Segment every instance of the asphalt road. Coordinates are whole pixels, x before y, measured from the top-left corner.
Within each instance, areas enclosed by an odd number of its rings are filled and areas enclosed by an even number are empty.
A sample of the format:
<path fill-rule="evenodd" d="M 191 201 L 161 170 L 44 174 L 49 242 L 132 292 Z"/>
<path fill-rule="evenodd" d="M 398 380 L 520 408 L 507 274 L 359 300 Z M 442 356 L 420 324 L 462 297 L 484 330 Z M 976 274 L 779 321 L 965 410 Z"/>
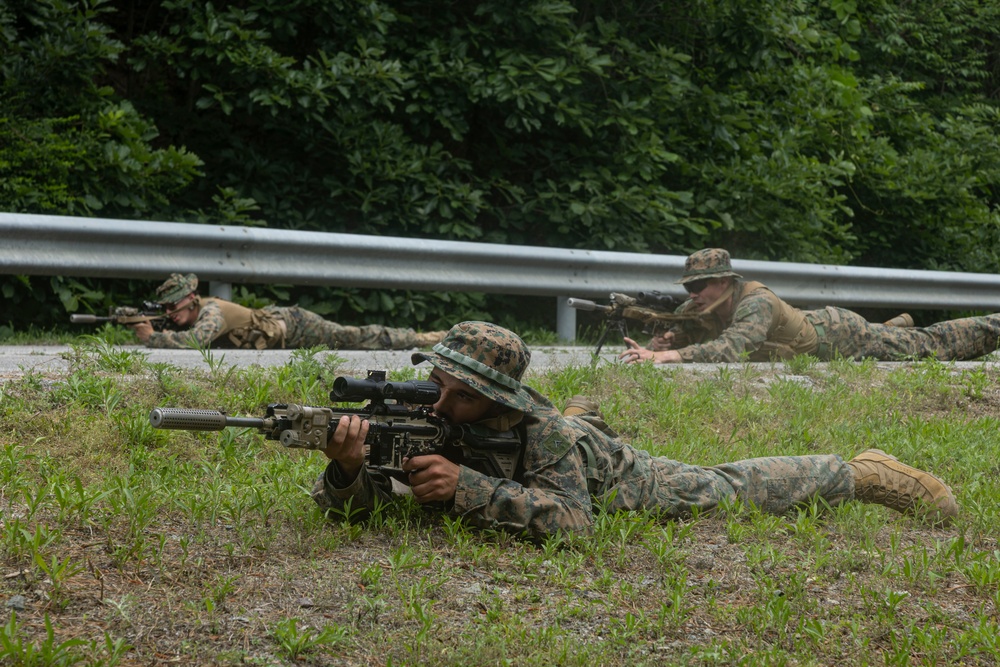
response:
<path fill-rule="evenodd" d="M 0 379 L 17 377 L 27 372 L 58 375 L 68 371 L 73 354 L 71 346 L 26 345 L 22 346 L 0 346 Z M 341 367 L 344 373 L 361 374 L 370 369 L 396 369 L 411 365 L 411 351 L 381 351 L 339 351 L 334 353 L 345 360 Z M 590 364 L 591 348 L 568 346 L 532 347 L 531 369 L 540 370 Z M 293 350 L 219 350 L 211 350 L 212 363 L 241 367 L 256 365 L 263 366 L 276 366 L 285 364 L 293 354 Z M 209 358 L 196 350 L 151 349 L 140 346 L 116 346 L 115 351 L 143 354 L 150 362 L 170 364 L 182 368 L 209 370 Z M 619 350 L 613 348 L 602 353 L 601 358 L 610 362 L 615 359 Z"/>
<path fill-rule="evenodd" d="M 69 346 L 26 345 L 22 346 L 0 346 L 0 381 L 21 376 L 27 372 L 53 376 L 63 375 L 70 367 L 73 351 Z M 345 360 L 338 369 L 342 373 L 358 376 L 370 369 L 391 370 L 410 366 L 412 350 L 402 351 L 339 351 L 334 353 Z M 572 346 L 533 346 L 530 371 L 541 371 L 589 364 L 592 359 L 591 348 Z M 293 354 L 292 350 L 220 350 L 211 350 L 212 363 L 243 367 L 255 365 L 274 366 L 285 364 Z M 170 364 L 182 368 L 210 370 L 209 358 L 195 350 L 150 349 L 140 346 L 116 346 L 115 351 L 143 354 L 150 362 Z M 952 366 L 957 370 L 984 366 L 994 370 L 1000 368 L 1000 361 L 994 359 L 990 361 L 952 362 Z M 744 367 L 743 363 L 731 364 L 684 364 L 683 369 L 693 372 L 714 372 L 721 366 Z M 607 346 L 601 355 L 602 363 L 613 363 L 623 348 L 619 346 Z M 879 366 L 888 369 L 896 368 L 913 362 L 879 362 Z M 784 365 L 761 362 L 751 366 L 780 369 Z M 663 369 L 674 369 L 678 366 L 668 365 Z M 329 351 L 320 354 L 335 354 Z M 817 364 L 821 368 L 826 364 Z"/>

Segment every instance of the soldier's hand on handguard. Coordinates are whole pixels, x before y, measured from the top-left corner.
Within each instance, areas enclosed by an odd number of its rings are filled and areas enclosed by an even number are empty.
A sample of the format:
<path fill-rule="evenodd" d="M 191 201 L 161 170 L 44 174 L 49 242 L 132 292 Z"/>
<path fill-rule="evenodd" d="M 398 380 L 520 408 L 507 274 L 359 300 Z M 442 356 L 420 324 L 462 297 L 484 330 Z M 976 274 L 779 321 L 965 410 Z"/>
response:
<path fill-rule="evenodd" d="M 340 419 L 334 432 L 323 451 L 328 458 L 337 462 L 345 476 L 349 479 L 355 479 L 365 463 L 364 445 L 369 429 L 369 421 L 357 415 L 344 415 Z"/>
<path fill-rule="evenodd" d="M 653 337 L 650 342 L 650 348 L 654 351 L 659 351 L 670 350 L 674 348 L 674 341 L 675 335 L 673 331 L 668 331 Z"/>
<path fill-rule="evenodd" d="M 436 501 L 451 501 L 454 497 L 456 492 L 460 469 L 458 465 L 442 456 L 438 455 L 423 455 L 403 460 L 402 469 L 409 473 L 408 480 L 414 497 L 417 502 L 424 503 Z"/>
<path fill-rule="evenodd" d="M 655 363 L 680 363 L 682 360 L 679 354 L 673 350 L 655 351 L 641 347 L 637 342 L 625 336 L 624 341 L 629 348 L 619 355 L 619 360 L 629 363 L 634 363 L 642 361 L 652 361 Z"/>
<path fill-rule="evenodd" d="M 134 324 L 130 325 L 136 335 L 143 344 L 147 343 L 147 342 L 154 330 L 152 325 L 148 322 L 139 322 Z"/>

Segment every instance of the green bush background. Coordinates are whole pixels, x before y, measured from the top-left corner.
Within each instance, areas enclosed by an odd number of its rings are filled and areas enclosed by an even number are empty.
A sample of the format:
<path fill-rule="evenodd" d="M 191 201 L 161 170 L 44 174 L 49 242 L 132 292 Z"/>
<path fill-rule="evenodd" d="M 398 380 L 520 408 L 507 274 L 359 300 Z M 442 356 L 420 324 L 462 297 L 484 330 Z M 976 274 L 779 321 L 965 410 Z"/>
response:
<path fill-rule="evenodd" d="M 880 0 L 488 1 L 480 2 L 269 0 L 216 3 L 188 0 L 5 0 L 0 12 L 0 211 L 174 221 L 683 255 L 705 245 L 724 245 L 740 258 L 983 272 L 998 271 L 997 185 L 1000 181 L 1000 3 L 990 0 L 901 3 Z M 551 302 L 474 294 L 430 294 L 326 288 L 306 290 L 276 286 L 246 299 L 294 300 L 343 322 L 380 321 L 435 329 L 461 317 L 487 317 L 518 326 L 551 325 Z M 102 311 L 109 303 L 145 299 L 155 282 L 0 276 L 7 328 L 64 323 L 67 311 Z"/>

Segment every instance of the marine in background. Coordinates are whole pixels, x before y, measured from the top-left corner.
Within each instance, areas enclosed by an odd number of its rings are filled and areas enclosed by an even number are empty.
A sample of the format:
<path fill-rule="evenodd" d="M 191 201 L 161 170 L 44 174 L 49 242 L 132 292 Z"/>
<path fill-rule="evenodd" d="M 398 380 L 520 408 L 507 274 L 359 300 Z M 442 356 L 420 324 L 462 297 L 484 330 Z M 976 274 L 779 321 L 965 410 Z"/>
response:
<path fill-rule="evenodd" d="M 327 347 L 331 349 L 356 349 L 360 350 L 403 349 L 432 346 L 443 338 L 444 331 L 420 333 L 408 328 L 391 328 L 380 325 L 344 326 L 297 306 L 283 307 L 275 306 L 253 309 L 220 298 L 200 296 L 197 292 L 198 280 L 197 275 L 175 273 L 156 290 L 156 302 L 163 305 L 165 313 L 178 331 L 155 331 L 147 321 L 130 327 L 145 346 L 156 348 L 222 347 L 251 349 Z"/>
<path fill-rule="evenodd" d="M 1000 318 L 997 314 L 944 321 L 925 327 L 913 327 L 912 318 L 904 314 L 884 324 L 869 322 L 853 311 L 831 306 L 818 310 L 799 310 L 786 303 L 760 282 L 746 280 L 732 269 L 729 251 L 709 247 L 687 257 L 683 276 L 676 282 L 684 286 L 690 297 L 676 309 L 678 313 L 703 313 L 708 317 L 672 323 L 666 332 L 653 338 L 648 349 L 625 337 L 627 348 L 618 358 L 628 363 L 651 361 L 657 363 L 762 361 L 790 358 L 799 354 L 813 355 L 824 361 L 839 357 L 858 360 L 868 358 L 887 361 L 933 357 L 941 361 L 975 359 L 996 351 L 1000 338 Z"/>

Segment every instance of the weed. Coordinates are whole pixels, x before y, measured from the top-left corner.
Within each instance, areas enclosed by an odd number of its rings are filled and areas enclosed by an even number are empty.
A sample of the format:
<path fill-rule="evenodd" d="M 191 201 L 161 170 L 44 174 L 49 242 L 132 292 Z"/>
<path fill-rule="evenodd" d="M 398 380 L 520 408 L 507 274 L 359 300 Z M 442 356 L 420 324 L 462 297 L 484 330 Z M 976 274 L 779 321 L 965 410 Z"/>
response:
<path fill-rule="evenodd" d="M 60 610 L 65 609 L 70 603 L 68 584 L 69 579 L 84 569 L 82 565 L 72 562 L 69 556 L 60 562 L 55 555 L 48 562 L 37 550 L 34 554 L 35 564 L 46 576 L 50 586 L 50 590 L 48 595 L 50 603 Z"/>
<path fill-rule="evenodd" d="M 78 664 L 82 657 L 78 647 L 88 645 L 84 639 L 72 638 L 61 642 L 57 640 L 48 613 L 44 618 L 45 635 L 41 642 L 36 644 L 26 640 L 22 635 L 22 628 L 18 623 L 16 613 L 12 612 L 8 623 L 0 627 L 0 663 L 25 667 L 58 667 Z"/>
<path fill-rule="evenodd" d="M 300 627 L 297 618 L 290 617 L 275 624 L 271 631 L 271 635 L 285 656 L 292 660 L 297 660 L 321 648 L 335 645 L 343 641 L 348 635 L 347 631 L 341 627 L 333 625 L 324 626 L 321 630 L 316 630 L 304 624 Z"/>

